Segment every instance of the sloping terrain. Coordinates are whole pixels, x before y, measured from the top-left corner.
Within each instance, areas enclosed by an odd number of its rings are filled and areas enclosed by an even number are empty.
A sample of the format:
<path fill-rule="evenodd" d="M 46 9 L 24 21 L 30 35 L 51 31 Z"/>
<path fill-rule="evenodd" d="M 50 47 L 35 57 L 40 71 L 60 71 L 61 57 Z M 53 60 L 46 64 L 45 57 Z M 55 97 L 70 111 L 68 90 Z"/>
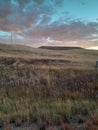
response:
<path fill-rule="evenodd" d="M 53 50 L 49 49 L 31 48 L 26 46 L 18 45 L 8 45 L 0 44 L 0 58 L 2 62 L 2 58 L 4 58 L 6 62 L 6 57 L 8 62 L 9 59 L 9 62 L 14 59 L 15 60 L 11 63 L 19 62 L 20 60 L 21 64 L 23 62 L 33 64 L 41 64 L 46 65 L 47 68 L 50 65 L 54 67 L 69 68 L 77 68 L 95 69 L 96 62 L 98 59 L 98 51 L 81 49 L 73 49 L 68 48 L 68 50 Z"/>
<path fill-rule="evenodd" d="M 98 51 L 95 51 L 80 49 L 56 50 L 36 48 L 31 48 L 26 46 L 18 45 L 8 45 L 0 44 L 0 126 L 0 130 L 7 129 L 5 130 L 17 129 L 17 125 L 21 130 L 25 129 L 24 126 L 28 126 L 27 129 L 33 129 L 33 125 L 37 125 L 36 126 L 35 130 L 38 130 L 43 128 L 53 130 L 55 129 L 60 130 L 93 130 L 93 128 L 98 129 L 98 99 L 97 100 L 98 94 L 98 73 L 96 70 L 96 62 L 98 59 Z M 20 127 L 23 126 L 23 128 Z"/>

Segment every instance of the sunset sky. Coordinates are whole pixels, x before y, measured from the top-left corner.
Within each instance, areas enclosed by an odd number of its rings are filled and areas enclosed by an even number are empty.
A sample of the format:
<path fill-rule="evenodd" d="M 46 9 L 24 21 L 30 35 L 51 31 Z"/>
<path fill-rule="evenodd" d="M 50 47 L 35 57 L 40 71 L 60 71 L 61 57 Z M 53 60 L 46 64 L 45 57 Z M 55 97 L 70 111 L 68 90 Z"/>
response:
<path fill-rule="evenodd" d="M 18 43 L 19 44 L 23 44 L 33 46 L 35 47 L 48 45 L 53 46 L 51 45 L 64 46 L 81 46 L 83 47 L 98 46 L 98 0 L 0 0 L 0 43 L 11 43 L 11 31 L 12 33 L 12 44 Z"/>

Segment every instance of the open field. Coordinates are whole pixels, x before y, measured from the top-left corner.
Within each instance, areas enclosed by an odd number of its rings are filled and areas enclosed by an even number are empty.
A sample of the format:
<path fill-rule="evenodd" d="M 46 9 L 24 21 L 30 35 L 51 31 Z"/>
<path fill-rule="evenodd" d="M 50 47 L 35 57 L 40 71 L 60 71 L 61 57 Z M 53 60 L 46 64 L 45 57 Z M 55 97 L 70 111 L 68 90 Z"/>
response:
<path fill-rule="evenodd" d="M 47 129 L 52 130 L 83 130 L 98 130 L 98 73 L 96 70 L 96 62 L 98 59 L 98 51 L 81 49 L 67 49 L 65 48 L 60 50 L 56 49 L 55 50 L 51 49 L 36 48 L 32 48 L 20 45 L 8 45 L 0 44 L 0 126 L 0 130 L 4 128 L 7 130 L 16 129 L 25 129 L 21 127 L 27 125 L 27 129 L 38 129 L 43 130 Z M 33 128 L 32 124 L 37 126 Z"/>
<path fill-rule="evenodd" d="M 3 63 L 2 58 L 3 58 L 6 60 L 9 56 L 9 65 L 10 63 L 10 62 L 15 63 L 20 61 L 22 63 L 20 64 L 27 62 L 31 64 L 33 64 L 32 63 L 37 65 L 38 66 L 39 64 L 43 65 L 39 67 L 41 67 L 45 65 L 45 67 L 47 67 L 51 64 L 52 67 L 69 68 L 78 68 L 95 69 L 95 63 L 97 59 L 98 61 L 98 51 L 81 49 L 68 49 L 68 48 L 64 50 L 54 50 L 48 49 L 32 48 L 20 45 L 5 45 L 1 44 L 0 47 L 0 58 Z"/>

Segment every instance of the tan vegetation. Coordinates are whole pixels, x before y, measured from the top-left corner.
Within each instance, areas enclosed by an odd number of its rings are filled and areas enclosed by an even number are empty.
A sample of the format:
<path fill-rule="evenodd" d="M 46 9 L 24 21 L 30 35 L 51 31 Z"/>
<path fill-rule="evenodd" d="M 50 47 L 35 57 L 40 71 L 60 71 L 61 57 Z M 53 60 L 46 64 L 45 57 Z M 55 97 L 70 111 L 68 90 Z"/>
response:
<path fill-rule="evenodd" d="M 97 130 L 98 126 L 98 115 L 97 117 L 98 101 L 97 97 L 98 95 L 98 74 L 95 68 L 95 64 L 98 57 L 98 51 L 93 51 L 80 49 L 68 50 L 47 50 L 30 48 L 25 46 L 11 45 L 10 46 L 1 44 L 0 47 L 0 126 L 4 126 L 7 130 L 11 129 L 10 124 L 14 124 L 16 126 L 20 126 L 25 123 L 30 124 L 36 122 L 41 130 L 45 129 L 54 130 L 58 129 L 67 130 L 76 130 L 81 129 L 80 126 L 86 130 Z"/>

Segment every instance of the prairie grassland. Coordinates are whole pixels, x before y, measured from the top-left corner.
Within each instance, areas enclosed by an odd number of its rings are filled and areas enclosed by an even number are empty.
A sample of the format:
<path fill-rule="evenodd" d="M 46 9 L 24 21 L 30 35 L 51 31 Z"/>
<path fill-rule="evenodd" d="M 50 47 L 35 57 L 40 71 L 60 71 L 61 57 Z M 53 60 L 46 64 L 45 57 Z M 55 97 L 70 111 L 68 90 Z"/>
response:
<path fill-rule="evenodd" d="M 40 121 L 45 122 L 45 126 L 52 124 L 59 125 L 63 127 L 61 128 L 65 130 L 65 122 L 70 126 L 68 129 L 79 130 L 78 126 L 82 124 L 82 127 L 87 130 L 93 130 L 98 129 L 98 98 L 97 100 L 98 92 L 98 73 L 95 68 L 95 64 L 98 57 L 98 52 L 94 51 L 81 49 L 67 50 L 54 50 L 38 49 L 30 48 L 25 46 L 11 45 L 5 45 L 1 44 L 0 47 L 0 126 L 6 126 L 11 123 L 15 124 L 17 126 L 21 125 L 25 122 L 31 123 Z M 75 125 L 76 123 L 76 128 L 69 128 Z M 56 129 L 52 127 L 48 129 Z"/>

